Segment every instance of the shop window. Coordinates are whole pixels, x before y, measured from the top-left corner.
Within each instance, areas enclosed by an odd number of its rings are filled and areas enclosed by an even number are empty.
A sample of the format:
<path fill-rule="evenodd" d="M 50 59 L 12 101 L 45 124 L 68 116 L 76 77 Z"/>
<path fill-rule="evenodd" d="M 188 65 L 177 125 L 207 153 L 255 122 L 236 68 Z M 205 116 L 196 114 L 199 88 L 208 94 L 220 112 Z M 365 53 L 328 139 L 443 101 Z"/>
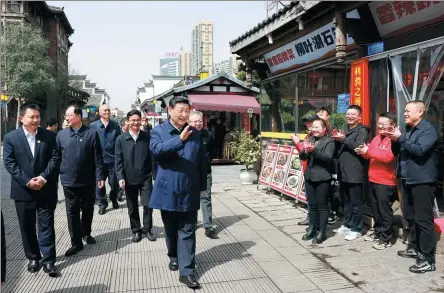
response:
<path fill-rule="evenodd" d="M 262 109 L 261 122 L 261 131 L 266 132 L 276 132 L 295 133 L 295 122 L 294 113 L 295 109 L 296 79 L 296 75 L 292 75 L 262 85 L 261 104 Z"/>
<path fill-rule="evenodd" d="M 369 63 L 369 71 L 370 91 L 371 105 L 373 105 L 371 108 L 371 119 L 372 123 L 371 128 L 373 138 L 376 134 L 376 125 L 378 118 L 380 114 L 388 111 L 389 107 L 389 103 L 387 94 L 387 90 L 389 86 L 389 76 L 388 59 L 378 59 L 380 60 L 373 61 Z"/>

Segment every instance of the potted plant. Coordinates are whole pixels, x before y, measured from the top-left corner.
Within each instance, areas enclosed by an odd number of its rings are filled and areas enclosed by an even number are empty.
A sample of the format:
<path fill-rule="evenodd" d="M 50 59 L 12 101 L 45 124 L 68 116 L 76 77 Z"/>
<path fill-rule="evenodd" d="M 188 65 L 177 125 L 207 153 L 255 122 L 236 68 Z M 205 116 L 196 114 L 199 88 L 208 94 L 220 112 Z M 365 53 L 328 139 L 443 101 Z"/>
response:
<path fill-rule="evenodd" d="M 245 169 L 241 169 L 240 173 L 240 177 L 242 184 L 253 184 L 257 179 L 257 175 L 254 169 L 254 164 L 259 161 L 260 153 L 260 142 L 251 136 L 249 132 L 248 132 L 243 129 L 236 129 L 232 132 L 233 140 L 229 145 L 233 155 L 234 160 L 238 163 L 245 165 L 246 167 Z"/>

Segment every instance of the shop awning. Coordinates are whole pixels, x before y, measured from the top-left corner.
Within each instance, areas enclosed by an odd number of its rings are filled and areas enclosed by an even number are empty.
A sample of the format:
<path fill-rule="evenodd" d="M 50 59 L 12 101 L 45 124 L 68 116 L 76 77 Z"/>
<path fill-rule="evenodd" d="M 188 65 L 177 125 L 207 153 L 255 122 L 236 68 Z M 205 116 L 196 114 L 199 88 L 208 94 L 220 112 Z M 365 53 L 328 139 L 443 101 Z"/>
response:
<path fill-rule="evenodd" d="M 205 111 L 211 111 L 234 112 L 247 113 L 249 108 L 253 109 L 254 114 L 260 114 L 260 107 L 254 96 L 230 95 L 225 94 L 213 95 L 203 95 L 189 94 L 188 97 L 191 100 L 193 109 Z"/>

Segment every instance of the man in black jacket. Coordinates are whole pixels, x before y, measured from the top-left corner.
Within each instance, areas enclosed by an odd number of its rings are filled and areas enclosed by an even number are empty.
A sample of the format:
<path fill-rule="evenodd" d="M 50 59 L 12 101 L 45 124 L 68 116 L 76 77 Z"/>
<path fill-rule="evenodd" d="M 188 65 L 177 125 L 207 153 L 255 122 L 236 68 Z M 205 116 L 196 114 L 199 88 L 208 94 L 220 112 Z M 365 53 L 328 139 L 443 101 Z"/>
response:
<path fill-rule="evenodd" d="M 356 153 L 354 150 L 368 141 L 369 129 L 361 123 L 362 113 L 361 107 L 357 105 L 350 105 L 347 110 L 346 114 L 346 118 L 348 125 L 348 130 L 346 134 L 340 134 L 331 137 L 336 141 L 340 142 L 338 153 L 340 187 L 343 200 L 345 221 L 342 226 L 334 231 L 335 233 L 346 234 L 345 239 L 351 241 L 360 237 L 362 232 L 363 224 L 363 216 L 364 198 L 363 187 L 367 177 L 367 167 L 366 160 Z"/>
<path fill-rule="evenodd" d="M 207 189 L 201 197 L 200 199 L 203 218 L 203 226 L 205 230 L 205 235 L 213 240 L 218 238 L 215 232 L 212 221 L 212 210 L 211 193 L 212 179 L 211 164 L 215 149 L 214 140 L 213 134 L 209 131 L 203 128 L 203 114 L 198 111 L 191 111 L 189 118 L 189 125 L 201 131 L 201 136 L 204 147 L 205 156 L 207 165 Z"/>
<path fill-rule="evenodd" d="M 152 182 L 152 155 L 149 149 L 150 141 L 150 133 L 146 131 L 141 131 L 141 112 L 137 110 L 128 111 L 127 117 L 129 124 L 129 131 L 120 135 L 116 140 L 115 153 L 115 168 L 118 181 L 121 188 L 125 188 L 127 198 L 128 212 L 130 220 L 130 224 L 133 235 L 132 242 L 141 242 L 142 233 L 151 241 L 155 241 L 156 237 L 152 232 L 153 223 L 152 216 L 153 210 L 148 207 L 153 187 Z M 143 209 L 143 228 L 141 228 L 138 204 L 138 198 L 140 192 L 141 202 Z"/>
<path fill-rule="evenodd" d="M 434 216 L 433 212 L 434 206 L 436 183 L 438 179 L 438 167 L 437 169 L 438 156 L 436 147 L 438 139 L 437 131 L 428 121 L 424 120 L 426 112 L 425 104 L 421 101 L 411 101 L 405 106 L 404 117 L 406 125 L 406 132 L 402 134 L 398 128 L 386 135 L 392 139 L 392 150 L 395 156 L 399 154 L 398 161 L 397 176 L 401 178 L 402 183 L 401 187 L 403 210 L 404 217 L 408 224 L 408 229 L 410 233 L 410 239 L 409 244 L 406 250 L 398 251 L 398 256 L 409 258 L 416 258 L 416 263 L 409 268 L 410 272 L 417 273 L 422 273 L 436 270 L 435 265 L 435 260 L 436 244 L 434 230 Z"/>
<path fill-rule="evenodd" d="M 82 238 L 88 244 L 95 244 L 96 240 L 91 235 L 91 229 L 94 209 L 96 180 L 98 188 L 103 188 L 105 177 L 102 151 L 98 133 L 94 130 L 81 124 L 82 110 L 79 106 L 70 106 L 66 111 L 65 118 L 71 126 L 59 132 L 57 136 L 57 146 L 59 154 L 61 158 L 60 175 L 60 180 L 64 190 L 68 223 L 68 227 L 71 239 L 71 247 L 64 254 L 68 257 L 74 255 L 83 248 Z M 80 211 L 82 211 L 82 216 L 80 219 Z"/>
<path fill-rule="evenodd" d="M 54 213 L 57 203 L 57 171 L 60 162 L 56 147 L 55 133 L 40 127 L 40 111 L 38 106 L 34 104 L 25 104 L 20 107 L 20 120 L 24 126 L 9 133 L 4 137 L 3 154 L 4 166 L 11 176 L 11 198 L 14 199 L 24 248 L 26 257 L 29 261 L 27 270 L 32 273 L 38 272 L 43 264 L 44 271 L 52 277 L 59 275 L 55 266 L 56 256 L 54 218 Z M 36 229 L 36 219 L 39 232 L 37 238 Z"/>

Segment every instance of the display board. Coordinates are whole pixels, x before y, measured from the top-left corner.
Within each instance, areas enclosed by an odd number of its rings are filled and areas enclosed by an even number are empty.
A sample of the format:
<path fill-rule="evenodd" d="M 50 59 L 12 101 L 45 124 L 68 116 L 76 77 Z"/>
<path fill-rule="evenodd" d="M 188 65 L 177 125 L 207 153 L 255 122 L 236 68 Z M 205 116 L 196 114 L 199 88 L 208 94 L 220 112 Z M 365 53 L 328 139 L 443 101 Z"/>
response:
<path fill-rule="evenodd" d="M 259 177 L 259 181 L 260 183 L 265 185 L 270 186 L 271 178 L 273 174 L 275 164 L 277 156 L 277 153 L 279 146 L 278 144 L 269 144 L 268 146 L 267 144 L 267 149 L 265 157 L 262 163 L 262 167 L 261 172 Z"/>
<path fill-rule="evenodd" d="M 293 148 L 291 154 L 291 158 L 290 156 L 288 171 L 285 179 L 285 183 L 284 187 L 282 191 L 285 194 L 294 198 L 297 198 L 298 193 L 301 188 L 301 184 L 303 184 L 302 162 L 299 158 L 299 153 L 296 148 Z"/>
<path fill-rule="evenodd" d="M 286 145 L 279 145 L 278 149 L 277 158 L 273 172 L 273 177 L 272 175 L 270 186 L 274 189 L 283 193 L 284 189 L 285 179 L 286 179 L 293 147 Z"/>

